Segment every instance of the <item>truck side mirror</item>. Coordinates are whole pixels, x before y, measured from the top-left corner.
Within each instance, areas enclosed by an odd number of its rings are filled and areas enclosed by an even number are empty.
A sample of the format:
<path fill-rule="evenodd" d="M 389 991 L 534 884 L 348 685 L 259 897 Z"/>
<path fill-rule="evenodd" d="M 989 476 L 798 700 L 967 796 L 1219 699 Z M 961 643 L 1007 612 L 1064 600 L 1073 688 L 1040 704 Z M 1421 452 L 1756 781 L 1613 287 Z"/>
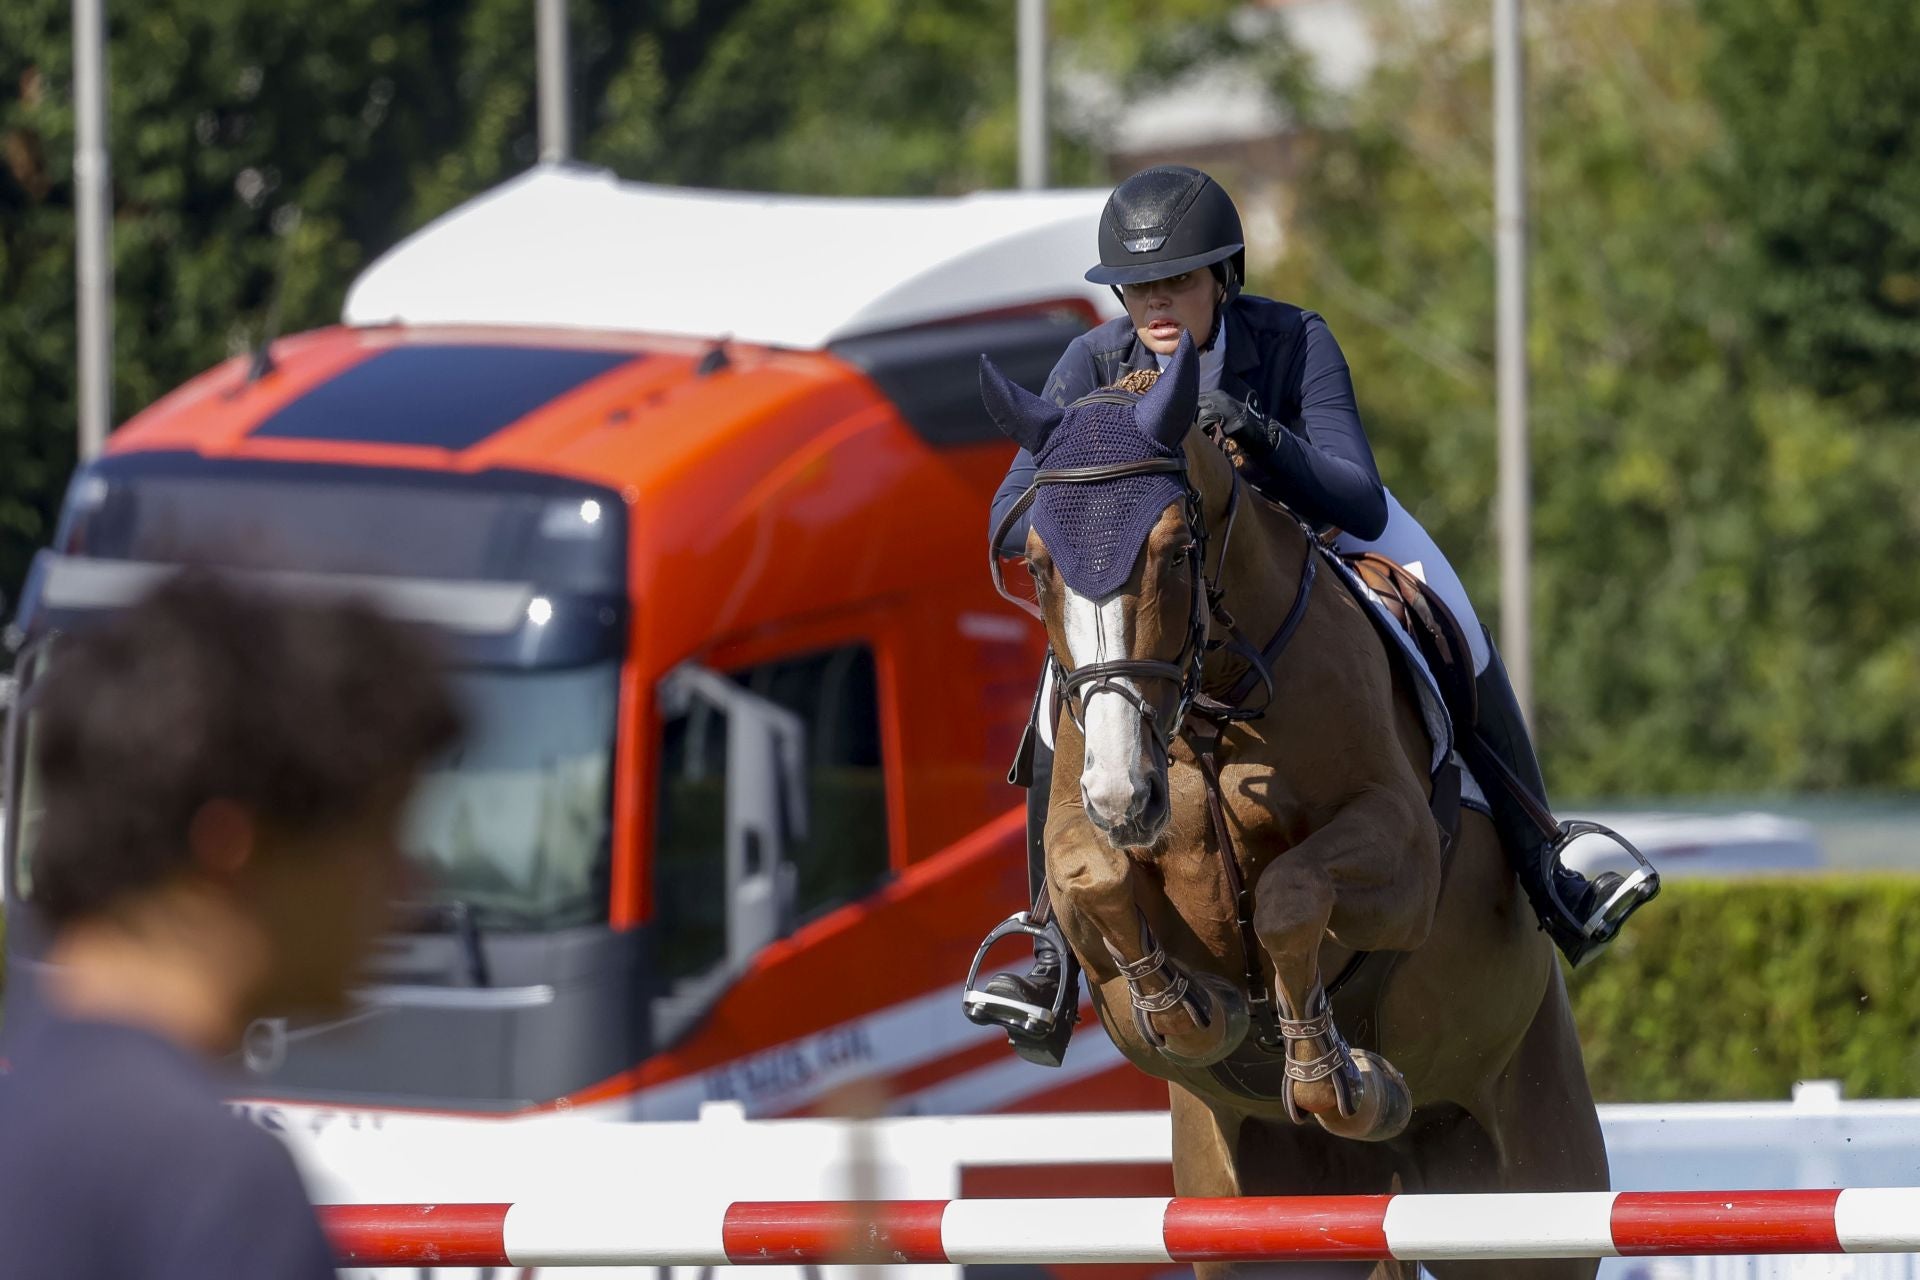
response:
<path fill-rule="evenodd" d="M 0 902 L 9 904 L 25 896 L 29 887 L 21 863 L 22 844 L 31 815 L 27 812 L 26 796 L 29 713 L 27 701 L 34 682 L 44 665 L 51 635 L 22 647 L 11 672 L 0 676 L 0 768 Z"/>

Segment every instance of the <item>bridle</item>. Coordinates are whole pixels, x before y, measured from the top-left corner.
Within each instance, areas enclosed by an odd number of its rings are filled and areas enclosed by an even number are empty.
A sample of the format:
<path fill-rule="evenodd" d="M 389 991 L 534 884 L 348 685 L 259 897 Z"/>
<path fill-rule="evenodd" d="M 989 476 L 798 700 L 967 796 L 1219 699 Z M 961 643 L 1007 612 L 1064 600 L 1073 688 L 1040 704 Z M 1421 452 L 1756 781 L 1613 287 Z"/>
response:
<path fill-rule="evenodd" d="M 1316 574 L 1320 546 L 1314 530 L 1301 522 L 1307 545 L 1294 600 L 1269 643 L 1256 650 L 1224 605 L 1226 559 L 1240 505 L 1243 477 L 1234 469 L 1213 576 L 1206 574 L 1209 536 L 1200 495 L 1193 483 L 1184 455 L 1094 466 L 1041 470 L 995 528 L 988 552 L 992 579 L 1000 595 L 1044 623 L 1039 606 L 1007 589 L 997 549 L 1045 485 L 1091 484 L 1142 475 L 1175 474 L 1183 485 L 1192 599 L 1188 634 L 1175 660 L 1124 658 L 1086 664 L 1068 673 L 1055 654 L 1048 655 L 1062 695 L 1081 730 L 1085 698 L 1103 690 L 1123 696 L 1141 715 L 1169 763 L 1174 735 L 1185 735 L 1203 775 L 1210 818 L 1241 941 L 1243 976 L 1256 1045 L 1267 1055 L 1286 1056 L 1288 1035 L 1300 1036 L 1313 1020 L 1293 1020 L 1276 1008 L 1261 972 L 1261 950 L 1253 923 L 1253 895 L 1238 862 L 1222 795 L 1217 751 L 1227 726 L 1264 717 L 1276 697 L 1272 670 L 1303 619 Z M 1243 658 L 1247 666 L 1231 687 L 1215 698 L 1202 688 L 1206 656 L 1221 648 Z M 1164 721 L 1145 697 L 1119 682 L 1126 678 L 1167 680 L 1177 685 L 1178 697 L 1172 715 Z M 1358 951 L 1325 991 L 1329 996 L 1351 978 L 1368 954 Z M 1103 391 L 1082 398 L 1075 405 L 1100 402 L 1132 405 L 1138 397 Z M 1251 707 L 1244 705 L 1256 687 L 1264 687 L 1265 698 Z M 1218 639 L 1211 634 L 1216 622 L 1224 634 Z"/>

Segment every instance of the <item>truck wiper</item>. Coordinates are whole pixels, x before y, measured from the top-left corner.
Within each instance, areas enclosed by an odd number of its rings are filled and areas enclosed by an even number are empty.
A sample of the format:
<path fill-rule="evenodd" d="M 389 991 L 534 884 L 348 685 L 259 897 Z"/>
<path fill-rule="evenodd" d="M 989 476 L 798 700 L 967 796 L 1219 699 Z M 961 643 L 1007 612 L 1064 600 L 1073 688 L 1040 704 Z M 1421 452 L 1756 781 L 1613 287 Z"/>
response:
<path fill-rule="evenodd" d="M 483 935 L 475 909 L 463 899 L 400 903 L 399 910 L 408 932 L 444 931 L 458 934 L 466 958 L 470 985 L 483 988 L 491 986 L 490 973 L 482 941 Z"/>

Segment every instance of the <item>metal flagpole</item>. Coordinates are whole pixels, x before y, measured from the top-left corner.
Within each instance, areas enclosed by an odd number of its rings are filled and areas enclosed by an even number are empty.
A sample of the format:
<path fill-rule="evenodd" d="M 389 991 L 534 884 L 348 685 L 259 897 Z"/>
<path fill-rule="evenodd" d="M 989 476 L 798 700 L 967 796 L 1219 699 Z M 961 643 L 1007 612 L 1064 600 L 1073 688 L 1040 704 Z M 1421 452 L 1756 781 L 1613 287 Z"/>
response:
<path fill-rule="evenodd" d="M 1049 185 L 1047 105 L 1047 0 L 1018 0 L 1019 172 L 1020 187 L 1027 189 L 1042 189 Z"/>
<path fill-rule="evenodd" d="M 81 461 L 93 458 L 102 448 L 112 420 L 112 330 L 111 177 L 107 142 L 104 0 L 73 0 L 73 43 L 76 128 L 75 156 L 76 278 L 78 339 L 78 450 Z"/>
<path fill-rule="evenodd" d="M 570 86 L 566 0 L 536 0 L 536 34 L 537 44 L 539 155 L 542 162 L 563 161 L 571 157 L 569 108 Z"/>
<path fill-rule="evenodd" d="M 1525 170 L 1523 0 L 1494 0 L 1494 16 L 1497 286 L 1497 376 L 1499 461 L 1500 647 L 1520 708 L 1531 718 L 1532 700 L 1530 505 L 1527 334 L 1527 218 Z"/>

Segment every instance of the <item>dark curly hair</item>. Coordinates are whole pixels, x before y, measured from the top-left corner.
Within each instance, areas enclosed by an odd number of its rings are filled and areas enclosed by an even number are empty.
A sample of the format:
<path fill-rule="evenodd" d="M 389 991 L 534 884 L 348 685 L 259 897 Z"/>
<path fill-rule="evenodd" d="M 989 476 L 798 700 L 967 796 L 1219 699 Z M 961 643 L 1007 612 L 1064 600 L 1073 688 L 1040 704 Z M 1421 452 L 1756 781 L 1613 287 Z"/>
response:
<path fill-rule="evenodd" d="M 293 599 L 249 589 L 199 569 L 178 574 L 134 606 L 98 625 L 57 640 L 48 677 L 31 695 L 41 817 L 32 863 L 33 901 L 53 925 L 96 914 L 171 877 L 188 863 L 187 830 L 194 815 L 210 799 L 233 801 L 270 828 L 313 830 L 360 815 L 384 787 L 402 781 L 459 738 L 461 721 L 428 639 L 361 603 Z"/>

